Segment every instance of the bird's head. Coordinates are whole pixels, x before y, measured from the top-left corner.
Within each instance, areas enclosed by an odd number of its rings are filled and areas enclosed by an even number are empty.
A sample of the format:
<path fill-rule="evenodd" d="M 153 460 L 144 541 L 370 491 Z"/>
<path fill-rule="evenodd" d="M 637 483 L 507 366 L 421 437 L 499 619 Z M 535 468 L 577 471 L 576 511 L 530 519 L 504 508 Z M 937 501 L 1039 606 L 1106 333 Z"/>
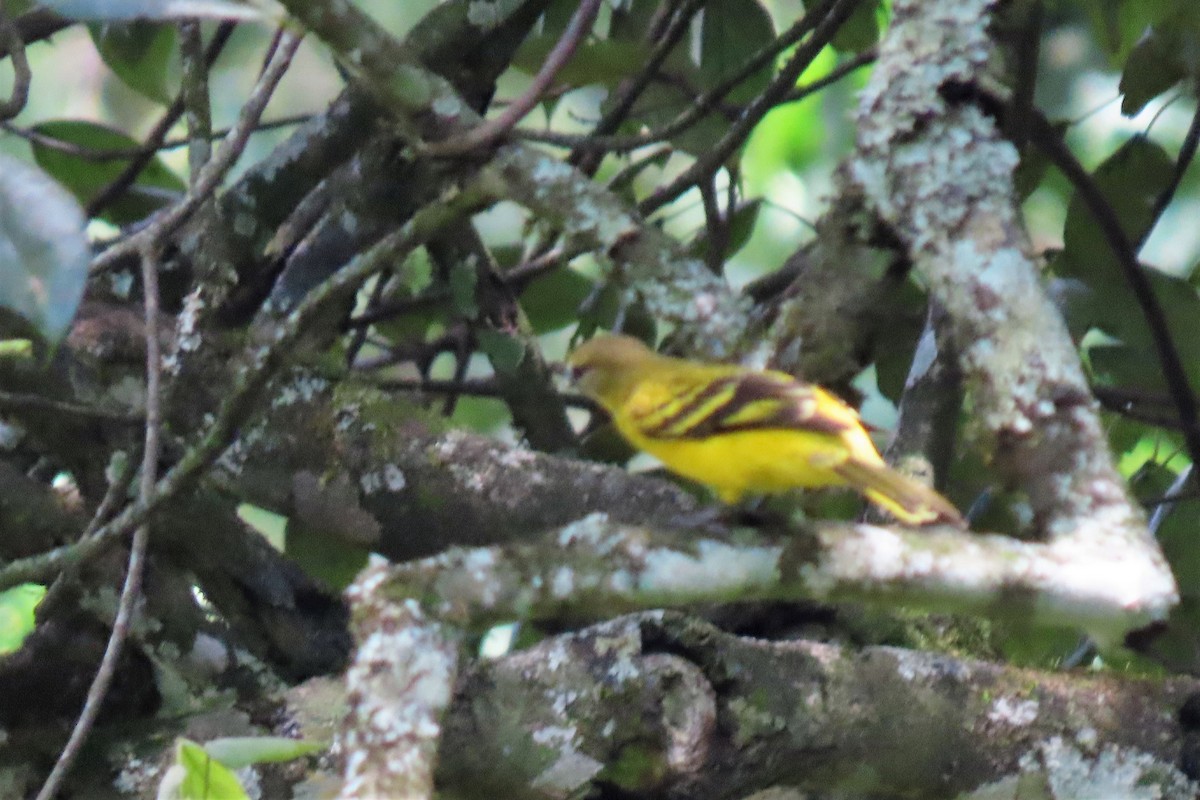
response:
<path fill-rule="evenodd" d="M 616 334 L 600 334 L 580 345 L 568 358 L 572 376 L 580 391 L 596 400 L 611 411 L 622 403 L 645 375 L 646 368 L 656 357 L 655 353 L 639 340 L 631 336 Z"/>

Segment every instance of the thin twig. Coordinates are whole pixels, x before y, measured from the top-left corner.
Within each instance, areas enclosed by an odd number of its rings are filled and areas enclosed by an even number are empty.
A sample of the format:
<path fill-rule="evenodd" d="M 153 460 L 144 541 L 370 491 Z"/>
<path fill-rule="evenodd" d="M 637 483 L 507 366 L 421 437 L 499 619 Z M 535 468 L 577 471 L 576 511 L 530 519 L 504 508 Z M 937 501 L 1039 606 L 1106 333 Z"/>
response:
<path fill-rule="evenodd" d="M 715 274 L 720 274 L 724 263 L 728 234 L 728 219 L 723 217 L 717 197 L 716 174 L 710 174 L 707 180 L 701 181 L 698 186 L 703 208 L 707 240 L 707 248 L 705 260 L 707 267 Z"/>
<path fill-rule="evenodd" d="M 861 0 L 833 0 L 833 3 L 823 3 L 807 12 L 802 20 L 813 33 L 799 47 L 771 82 L 747 108 L 743 114 L 707 152 L 667 186 L 661 187 L 639 204 L 639 211 L 644 218 L 673 200 L 721 166 L 746 139 L 762 118 L 793 88 L 798 77 L 811 64 L 853 12 Z"/>
<path fill-rule="evenodd" d="M 879 56 L 875 48 L 871 48 L 858 54 L 834 68 L 828 73 L 822 77 L 800 86 L 788 92 L 780 101 L 780 105 L 801 101 L 837 82 L 856 71 L 875 62 Z"/>
<path fill-rule="evenodd" d="M 112 454 L 106 472 L 109 482 L 106 492 L 81 535 L 81 539 L 89 538 L 112 514 L 127 497 L 128 490 L 136 471 L 131 468 L 130 460 L 122 450 Z M 75 584 L 79 569 L 79 564 L 62 572 L 55 578 L 38 608 L 39 618 L 52 619 L 59 613 L 59 604 L 71 597 L 66 588 Z"/>
<path fill-rule="evenodd" d="M 1015 32 L 1016 41 L 1014 47 L 1014 89 L 1010 109 L 1004 120 L 1005 134 L 1019 151 L 1023 151 L 1028 137 L 1029 116 L 1033 107 L 1039 61 L 1039 53 L 1044 21 L 1044 10 L 1042 0 L 1034 0 L 1020 7 L 1026 18 Z"/>
<path fill-rule="evenodd" d="M 107 249 L 93 260 L 91 269 L 93 273 L 101 272 L 142 247 L 145 242 L 164 239 L 177 229 L 199 205 L 210 197 L 219 183 L 241 154 L 276 86 L 290 65 L 293 56 L 303 37 L 285 30 L 281 35 L 278 50 L 260 77 L 239 115 L 237 122 L 211 159 L 200 172 L 188 193 L 181 201 L 155 218 L 146 228 Z"/>
<path fill-rule="evenodd" d="M 347 352 L 345 360 L 347 365 L 353 365 L 361 349 L 366 342 L 369 325 L 365 324 L 353 326 L 353 334 L 347 348 Z M 366 305 L 364 313 L 368 314 L 375 310 L 381 304 L 383 293 L 392 271 L 387 271 L 377 276 L 376 281 Z"/>
<path fill-rule="evenodd" d="M 0 121 L 0 130 L 13 134 L 35 145 L 66 154 L 84 161 L 101 162 L 130 159 L 190 145 L 190 140 L 186 136 L 163 140 L 156 144 L 147 136 L 147 143 L 128 147 L 100 148 L 89 148 L 32 129 L 14 125 L 10 122 Z M 312 119 L 313 114 L 295 114 L 260 122 L 255 129 L 256 133 L 300 125 Z M 212 131 L 209 137 L 214 140 L 226 137 L 232 129 L 226 128 Z"/>
<path fill-rule="evenodd" d="M 659 128 L 632 135 L 600 135 L 598 124 L 595 132 L 587 134 L 572 134 L 524 129 L 518 129 L 512 133 L 514 138 L 567 147 L 582 151 L 626 152 L 665 141 L 682 133 L 714 109 L 720 100 L 743 81 L 763 67 L 782 50 L 793 44 L 811 29 L 815 13 L 820 14 L 820 9 L 814 9 L 795 25 L 753 56 L 740 70 L 717 86 L 701 94 L 677 117 Z M 782 105 L 802 100 L 840 80 L 849 74 L 874 61 L 877 55 L 873 49 L 858 55 L 832 70 L 828 75 L 799 87 L 791 86 L 775 105 Z"/>
<path fill-rule="evenodd" d="M 212 122 L 208 75 L 209 68 L 204 52 L 201 26 L 198 20 L 188 20 L 180 24 L 180 50 L 184 73 L 180 95 L 187 112 L 188 163 L 191 182 L 195 181 L 201 168 L 211 158 L 211 144 Z"/>
<path fill-rule="evenodd" d="M 152 129 L 144 142 L 140 153 L 132 157 L 121 173 L 89 200 L 85 209 L 88 218 L 95 217 L 125 192 L 141 172 L 153 159 L 158 147 L 185 110 L 184 95 L 180 94 Z M 214 63 L 226 44 L 234 29 L 234 23 L 227 22 L 219 25 L 206 51 L 206 60 L 210 66 Z M 126 251 L 126 255 L 137 253 L 140 247 L 136 246 Z"/>
<path fill-rule="evenodd" d="M 34 9 L 21 14 L 14 19 L 14 24 L 20 38 L 27 46 L 44 40 L 58 32 L 77 23 L 76 20 L 66 18 L 38 4 Z M 0 58 L 7 57 L 10 53 L 4 44 L 0 42 Z"/>
<path fill-rule="evenodd" d="M 430 144 L 422 148 L 423 154 L 439 157 L 461 155 L 492 144 L 505 135 L 534 108 L 561 70 L 570 59 L 585 35 L 591 28 L 603 0 L 581 0 L 573 15 L 556 44 L 546 58 L 531 84 L 523 94 L 508 105 L 503 112 L 458 136 Z"/>
<path fill-rule="evenodd" d="M 425 379 L 396 379 L 374 380 L 357 374 L 349 379 L 384 391 L 403 392 L 424 392 L 434 394 L 457 394 L 480 397 L 497 398 L 503 397 L 503 389 L 494 378 L 451 380 Z M 566 405 L 591 411 L 597 411 L 600 407 L 595 402 L 583 395 L 572 393 L 564 393 L 559 396 Z"/>
<path fill-rule="evenodd" d="M 37 800 L 51 800 L 58 791 L 79 754 L 98 716 L 114 676 L 129 633 L 137 602 L 140 597 L 149 537 L 149 523 L 144 521 L 135 530 L 131 543 L 125 579 L 112 628 L 103 657 L 88 691 L 83 708 L 66 744 L 37 796 Z M 139 502 L 147 503 L 155 490 L 160 449 L 161 409 L 161 360 L 160 346 L 156 332 L 159 312 L 158 261 L 157 250 L 149 247 L 141 253 L 146 338 L 146 413 L 144 446 L 139 489 Z"/>
<path fill-rule="evenodd" d="M 141 524 L 164 502 L 175 496 L 215 460 L 233 438 L 261 389 L 289 356 L 298 340 L 332 303 L 341 302 L 358 290 L 369 276 L 405 257 L 447 224 L 475 212 L 495 200 L 493 190 L 498 181 L 494 175 L 466 186 L 450 199 L 442 198 L 413 215 L 409 222 L 355 258 L 305 297 L 299 306 L 277 325 L 273 338 L 267 346 L 253 345 L 245 351 L 233 386 L 201 439 L 159 480 L 151 494 L 126 507 L 120 514 L 96 530 L 92 538 L 0 566 L 0 590 L 30 581 L 44 581 L 48 577 L 94 556 L 115 541 Z"/>
<path fill-rule="evenodd" d="M 642 95 L 663 64 L 687 31 L 693 18 L 702 4 L 701 0 L 685 0 L 668 21 L 665 30 L 660 31 L 653 25 L 647 35 L 656 42 L 646 64 L 634 75 L 619 87 L 616 94 L 587 139 L 591 139 L 613 133 L 625 121 L 636 102 Z M 588 176 L 593 176 L 601 161 L 598 151 L 574 147 L 566 161 Z"/>
<path fill-rule="evenodd" d="M 367 308 L 361 313 L 347 320 L 342 327 L 346 330 L 365 328 L 375 323 L 418 311 L 434 308 L 449 301 L 451 297 L 449 290 L 443 286 L 436 286 L 416 296 L 381 302 Z"/>
<path fill-rule="evenodd" d="M 14 74 L 10 96 L 7 100 L 0 102 L 0 120 L 12 119 L 26 106 L 31 78 L 31 72 L 25 50 L 25 44 L 13 21 L 6 13 L 2 3 L 0 3 L 0 44 L 9 54 Z"/>
<path fill-rule="evenodd" d="M 1180 151 L 1170 183 L 1165 187 L 1156 199 L 1152 217 L 1153 223 L 1147 229 L 1139 243 L 1139 247 L 1144 244 L 1150 232 L 1174 197 L 1175 194 L 1196 154 L 1198 145 L 1200 145 L 1200 99 L 1198 99 L 1196 111 L 1181 145 Z"/>
<path fill-rule="evenodd" d="M 0 390 L 0 409 L 16 411 L 33 410 L 46 411 L 88 419 L 100 420 L 131 425 L 141 425 L 145 418 L 139 414 L 109 409 L 99 406 L 56 399 L 37 394 L 12 392 Z"/>

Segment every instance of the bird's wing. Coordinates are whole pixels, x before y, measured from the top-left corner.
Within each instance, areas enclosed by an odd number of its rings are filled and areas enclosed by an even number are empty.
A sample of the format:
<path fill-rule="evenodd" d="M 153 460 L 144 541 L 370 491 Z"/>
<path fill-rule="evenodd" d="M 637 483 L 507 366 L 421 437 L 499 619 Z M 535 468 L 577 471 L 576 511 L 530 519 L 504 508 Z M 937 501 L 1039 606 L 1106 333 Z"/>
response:
<path fill-rule="evenodd" d="M 630 412 L 640 431 L 649 438 L 662 439 L 700 438 L 742 431 L 771 429 L 798 430 L 836 434 L 858 429 L 860 424 L 856 412 L 834 396 L 817 387 L 799 382 L 783 373 L 733 370 L 705 371 L 675 378 L 669 386 L 662 386 L 637 398 Z"/>

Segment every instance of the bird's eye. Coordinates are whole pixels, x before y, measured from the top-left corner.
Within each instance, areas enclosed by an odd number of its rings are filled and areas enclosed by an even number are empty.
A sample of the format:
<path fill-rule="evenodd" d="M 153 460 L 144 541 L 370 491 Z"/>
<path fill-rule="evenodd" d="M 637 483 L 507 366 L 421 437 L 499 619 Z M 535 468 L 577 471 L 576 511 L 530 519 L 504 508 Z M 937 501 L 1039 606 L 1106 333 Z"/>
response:
<path fill-rule="evenodd" d="M 571 376 L 573 381 L 579 381 L 583 375 L 589 371 L 589 367 L 585 365 L 575 365 L 571 367 Z"/>

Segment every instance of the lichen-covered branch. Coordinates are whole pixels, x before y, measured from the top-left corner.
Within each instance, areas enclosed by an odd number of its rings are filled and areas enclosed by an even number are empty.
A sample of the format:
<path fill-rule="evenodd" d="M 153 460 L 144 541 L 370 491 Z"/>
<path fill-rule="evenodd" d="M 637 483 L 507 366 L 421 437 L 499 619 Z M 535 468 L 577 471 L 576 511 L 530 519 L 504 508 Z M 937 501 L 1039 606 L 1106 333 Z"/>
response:
<path fill-rule="evenodd" d="M 1040 531 L 1051 539 L 1082 537 L 1110 553 L 1127 553 L 1148 568 L 1145 577 L 1158 587 L 1170 582 L 1170 571 L 1146 529 L 1143 515 L 1131 502 L 1108 447 L 1079 359 L 1062 319 L 1043 291 L 1011 183 L 1018 156 L 984 108 L 970 100 L 972 87 L 986 68 L 994 46 L 989 34 L 991 0 L 920 2 L 897 2 L 893 24 L 880 47 L 876 69 L 862 97 L 858 117 L 858 150 L 850 169 L 878 214 L 895 230 L 934 297 L 945 307 L 975 412 L 974 421 L 995 451 L 995 463 L 1027 493 Z"/>
<path fill-rule="evenodd" d="M 736 637 L 671 612 L 648 612 L 543 641 L 530 649 L 466 669 L 444 717 L 437 776 L 439 789 L 460 798 L 573 797 L 604 787 L 639 796 L 699 799 L 741 797 L 771 786 L 790 786 L 815 791 L 853 786 L 855 796 L 951 797 L 989 785 L 1008 792 L 989 796 L 1020 796 L 1015 787 L 1033 782 L 1051 787 L 1047 797 L 1123 797 L 1148 796 L 1189 799 L 1197 789 L 1177 763 L 1179 751 L 1191 734 L 1178 722 L 1180 709 L 1199 686 L 1191 679 L 1167 681 L 1038 672 L 882 647 L 855 651 L 813 641 L 767 642 Z M 348 735 L 356 735 L 365 714 L 383 699 L 356 695 Z M 387 655 L 398 666 L 417 658 L 397 649 Z M 371 759 L 373 769 L 402 771 L 381 760 Z"/>
<path fill-rule="evenodd" d="M 393 566 L 385 591 L 396 599 L 420 598 L 439 619 L 469 627 L 522 618 L 596 618 L 637 609 L 705 603 L 770 599 L 854 600 L 971 612 L 998 620 L 1038 626 L 1064 625 L 1084 628 L 1104 643 L 1117 641 L 1130 630 L 1163 618 L 1174 599 L 1174 583 L 1160 574 L 1153 558 L 1136 559 L 1087 540 L 1069 539 L 1047 544 L 1020 542 L 1007 537 L 979 535 L 948 528 L 916 530 L 847 523 L 817 523 L 787 530 L 781 538 L 614 523 L 598 513 L 566 526 L 539 541 L 482 549 L 453 548 L 441 555 Z"/>
<path fill-rule="evenodd" d="M 427 618 L 416 602 L 396 603 L 379 594 L 380 569 L 365 571 L 347 595 L 355 607 L 355 629 L 360 645 L 346 677 L 349 715 L 337 745 L 344 755 L 345 779 L 339 797 L 347 800 L 374 797 L 414 800 L 433 797 L 433 773 L 443 713 L 451 698 L 457 674 L 458 644 L 453 633 L 437 622 Z"/>
<path fill-rule="evenodd" d="M 372 549 L 397 562 L 428 556 L 452 546 L 484 546 L 526 540 L 533 534 L 566 524 L 589 512 L 603 512 L 618 520 L 664 523 L 672 518 L 696 512 L 697 500 L 668 481 L 630 474 L 619 468 L 549 455 L 466 431 L 446 430 L 426 412 L 370 387 L 339 385 L 299 369 L 274 386 L 275 401 L 267 416 L 244 428 L 241 437 L 220 462 L 225 481 L 246 500 L 348 540 L 369 543 Z"/>

